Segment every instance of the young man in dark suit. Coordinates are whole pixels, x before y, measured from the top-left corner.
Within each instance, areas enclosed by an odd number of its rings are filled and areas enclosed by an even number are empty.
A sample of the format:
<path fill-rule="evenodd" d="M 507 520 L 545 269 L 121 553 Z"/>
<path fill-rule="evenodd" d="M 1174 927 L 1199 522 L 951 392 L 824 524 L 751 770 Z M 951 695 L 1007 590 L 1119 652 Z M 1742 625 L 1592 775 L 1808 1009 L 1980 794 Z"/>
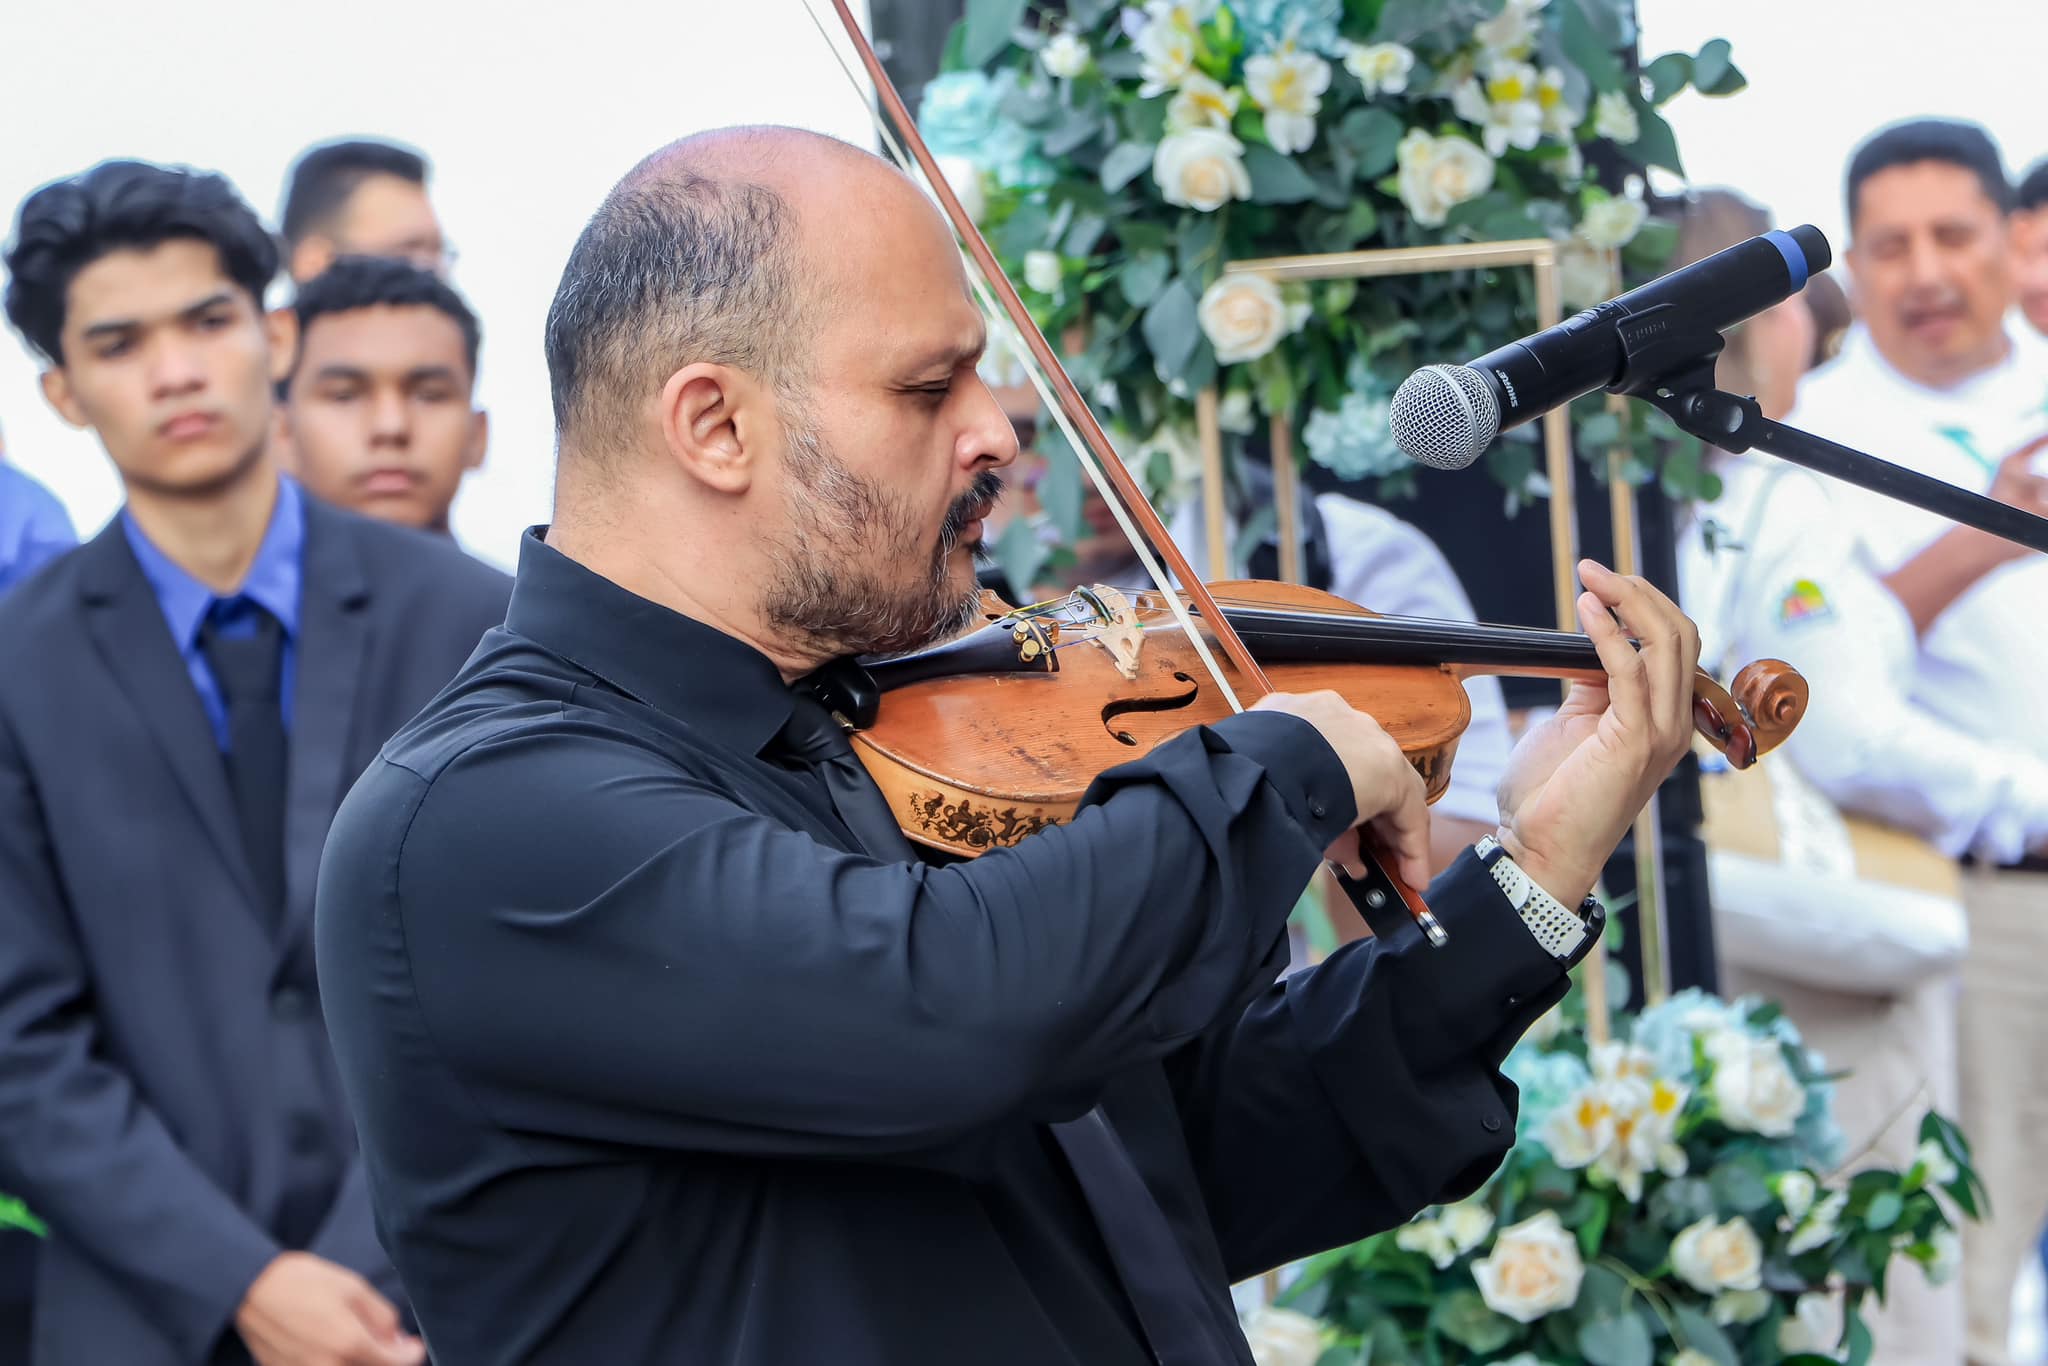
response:
<path fill-rule="evenodd" d="M 149 1366 L 327 1361 L 393 1366 L 422 1360 L 422 1344 L 403 1330 L 399 1287 L 377 1243 L 355 1141 L 321 1021 L 310 935 L 314 875 L 335 805 L 381 745 L 450 678 L 505 607 L 509 581 L 442 540 L 326 507 L 279 474 L 271 448 L 273 386 L 291 364 L 293 315 L 262 309 L 278 251 L 254 214 L 221 177 L 116 161 L 39 190 L 23 204 L 7 260 L 7 317 L 45 362 L 44 395 L 70 423 L 94 430 L 122 477 L 127 504 L 97 537 L 0 604 L 9 667 L 0 671 L 0 1139 L 0 1188 L 20 1194 L 51 1228 L 38 1275 L 34 1361 Z"/>

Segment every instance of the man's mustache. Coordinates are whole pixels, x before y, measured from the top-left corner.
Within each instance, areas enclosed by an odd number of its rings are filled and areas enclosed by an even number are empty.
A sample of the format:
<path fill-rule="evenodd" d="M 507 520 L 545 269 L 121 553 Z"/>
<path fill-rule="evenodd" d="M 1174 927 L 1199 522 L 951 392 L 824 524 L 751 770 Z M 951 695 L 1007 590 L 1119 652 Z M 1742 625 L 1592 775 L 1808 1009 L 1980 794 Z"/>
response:
<path fill-rule="evenodd" d="M 1005 481 L 993 471 L 984 471 L 978 475 L 968 491 L 961 495 L 949 509 L 941 529 L 940 546 L 949 552 L 956 543 L 967 523 L 987 515 L 1001 499 L 1005 490 Z"/>

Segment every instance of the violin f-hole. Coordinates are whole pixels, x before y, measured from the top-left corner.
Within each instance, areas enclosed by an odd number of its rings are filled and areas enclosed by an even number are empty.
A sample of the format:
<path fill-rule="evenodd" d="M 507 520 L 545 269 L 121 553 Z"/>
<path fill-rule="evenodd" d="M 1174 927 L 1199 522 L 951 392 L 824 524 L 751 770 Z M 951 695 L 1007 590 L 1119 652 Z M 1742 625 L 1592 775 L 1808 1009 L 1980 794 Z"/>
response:
<path fill-rule="evenodd" d="M 1144 743 L 1117 724 L 1121 717 L 1136 713 L 1154 713 L 1184 709 L 1192 705 L 1200 694 L 1200 684 L 1185 672 L 1176 671 L 1171 677 L 1176 681 L 1187 685 L 1186 691 L 1178 693 L 1116 699 L 1104 705 L 1101 710 L 1104 727 L 1119 744 L 1135 747 Z"/>

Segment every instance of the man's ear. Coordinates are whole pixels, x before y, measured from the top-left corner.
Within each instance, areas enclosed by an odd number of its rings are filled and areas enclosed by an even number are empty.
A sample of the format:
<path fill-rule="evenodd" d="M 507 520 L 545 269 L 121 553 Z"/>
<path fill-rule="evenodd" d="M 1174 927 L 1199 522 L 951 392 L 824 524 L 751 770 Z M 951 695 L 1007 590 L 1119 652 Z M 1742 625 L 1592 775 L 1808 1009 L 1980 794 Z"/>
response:
<path fill-rule="evenodd" d="M 290 307 L 272 310 L 265 314 L 264 323 L 270 350 L 270 377 L 274 387 L 284 382 L 292 373 L 297 357 L 299 331 L 297 315 Z"/>
<path fill-rule="evenodd" d="M 324 271 L 333 261 L 337 255 L 333 241 L 323 235 L 315 234 L 302 239 L 292 252 L 287 269 L 295 282 L 309 281 Z"/>
<path fill-rule="evenodd" d="M 755 415 L 767 398 L 760 385 L 747 374 L 727 365 L 695 362 L 671 375 L 660 394 L 661 431 L 669 456 L 692 478 L 717 492 L 743 494 L 751 484 L 762 453 L 751 447 L 763 430 Z"/>
<path fill-rule="evenodd" d="M 62 367 L 53 367 L 42 372 L 40 382 L 45 399 L 64 421 L 76 429 L 88 429 L 91 425 L 90 419 L 69 383 L 68 376 Z"/>
<path fill-rule="evenodd" d="M 470 434 L 464 450 L 462 467 L 467 472 L 472 472 L 482 467 L 486 455 L 489 431 L 489 420 L 487 411 L 478 408 L 472 413 Z"/>

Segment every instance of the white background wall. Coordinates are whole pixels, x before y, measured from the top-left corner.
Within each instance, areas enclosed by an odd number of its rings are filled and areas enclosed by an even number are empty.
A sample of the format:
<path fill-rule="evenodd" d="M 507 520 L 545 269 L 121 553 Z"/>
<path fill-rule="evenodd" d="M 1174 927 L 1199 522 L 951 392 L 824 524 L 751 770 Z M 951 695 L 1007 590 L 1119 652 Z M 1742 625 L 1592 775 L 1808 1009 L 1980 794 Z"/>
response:
<path fill-rule="evenodd" d="M 424 148 L 436 163 L 435 197 L 460 258 L 455 277 L 485 323 L 481 401 L 493 412 L 493 451 L 455 506 L 456 534 L 481 555 L 509 564 L 520 527 L 547 518 L 552 455 L 540 331 L 547 303 L 574 236 L 609 184 L 644 152 L 687 131 L 739 121 L 787 121 L 867 141 L 865 114 L 798 0 L 587 0 L 583 5 L 374 0 L 312 8 L 233 0 L 167 6 L 152 0 L 31 1 L 9 6 L 0 44 L 0 210 L 7 218 L 32 187 L 111 155 L 187 162 L 227 172 L 266 216 L 275 214 L 288 161 L 308 142 L 350 134 L 393 136 Z M 1881 122 L 1917 113 L 1965 114 L 1989 125 L 2016 171 L 2048 151 L 2048 111 L 2038 85 L 2041 54 L 2048 51 L 2048 7 L 2037 0 L 1943 0 L 1939 7 L 1883 0 L 1640 0 L 1646 55 L 1727 36 L 1753 87 L 1731 100 L 1684 98 L 1670 110 L 1694 181 L 1735 185 L 1769 205 L 1783 223 L 1814 222 L 1843 247 L 1840 174 L 1853 143 Z M 118 486 L 94 440 L 62 426 L 39 399 L 32 359 L 11 335 L 0 340 L 0 417 L 13 460 L 58 491 L 84 533 L 102 524 L 118 504 Z"/>
<path fill-rule="evenodd" d="M 420 146 L 434 162 L 433 195 L 459 257 L 453 279 L 479 313 L 484 331 L 480 400 L 492 413 L 492 446 L 485 468 L 468 480 L 454 511 L 454 531 L 471 550 L 509 566 L 521 528 L 547 519 L 552 472 L 551 421 L 541 343 L 544 314 L 573 240 L 609 186 L 641 156 L 681 134 L 724 124 L 777 121 L 872 142 L 864 106 L 798 0 L 583 0 L 582 4 L 443 0 L 353 0 L 341 6 L 280 5 L 263 1 L 24 0 L 0 7 L 0 234 L 9 234 L 21 198 L 38 185 L 112 156 L 187 163 L 227 173 L 267 221 L 275 221 L 288 164 L 307 143 L 347 135 L 387 136 Z M 119 485 L 95 439 L 64 426 L 40 399 L 32 356 L 10 330 L 0 340 L 0 419 L 11 459 L 59 493 L 83 535 L 103 524 L 119 504 Z"/>

